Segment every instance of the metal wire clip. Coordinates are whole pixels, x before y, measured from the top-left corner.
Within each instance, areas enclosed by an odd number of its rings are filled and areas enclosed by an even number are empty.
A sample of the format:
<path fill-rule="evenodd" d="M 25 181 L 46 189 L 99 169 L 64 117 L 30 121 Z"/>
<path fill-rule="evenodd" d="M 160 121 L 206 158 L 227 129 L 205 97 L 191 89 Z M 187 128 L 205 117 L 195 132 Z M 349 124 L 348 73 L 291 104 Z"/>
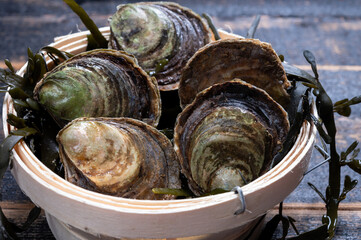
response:
<path fill-rule="evenodd" d="M 242 189 L 241 188 L 240 186 L 237 186 L 232 189 L 232 191 L 234 191 L 236 195 L 237 193 L 241 203 L 241 208 L 237 210 L 234 214 L 234 215 L 238 215 L 245 212 L 246 208 L 246 204 Z"/>

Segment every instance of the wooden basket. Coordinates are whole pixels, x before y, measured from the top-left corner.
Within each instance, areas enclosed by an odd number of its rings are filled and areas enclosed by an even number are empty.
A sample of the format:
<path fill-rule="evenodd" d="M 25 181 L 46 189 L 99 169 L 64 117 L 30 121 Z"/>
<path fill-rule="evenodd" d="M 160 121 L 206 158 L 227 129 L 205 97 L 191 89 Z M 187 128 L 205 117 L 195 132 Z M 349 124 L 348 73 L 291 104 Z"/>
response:
<path fill-rule="evenodd" d="M 242 188 L 245 199 L 246 211 L 238 216 L 234 214 L 241 206 L 241 202 L 237 194 L 230 192 L 211 196 L 180 200 L 136 200 L 110 196 L 90 191 L 71 184 L 54 173 L 39 161 L 23 141 L 16 145 L 13 151 L 13 167 L 11 171 L 23 192 L 37 205 L 45 210 L 50 228 L 57 239 L 112 239 L 125 238 L 196 239 L 232 239 L 249 234 L 267 211 L 285 199 L 297 186 L 303 177 L 303 173 L 307 170 L 314 142 L 316 130 L 314 126 L 305 122 L 292 149 L 276 167 Z M 74 54 L 85 51 L 87 40 L 86 35 L 90 32 L 82 32 L 56 38 L 52 46 Z M 6 137 L 12 128 L 6 123 L 7 113 L 15 113 L 10 95 L 6 94 L 3 109 L 3 126 Z M 234 38 L 239 36 L 220 31 L 221 38 Z M 109 27 L 101 28 L 101 32 L 107 37 L 109 36 Z M 20 75 L 24 73 L 26 65 L 19 71 Z"/>

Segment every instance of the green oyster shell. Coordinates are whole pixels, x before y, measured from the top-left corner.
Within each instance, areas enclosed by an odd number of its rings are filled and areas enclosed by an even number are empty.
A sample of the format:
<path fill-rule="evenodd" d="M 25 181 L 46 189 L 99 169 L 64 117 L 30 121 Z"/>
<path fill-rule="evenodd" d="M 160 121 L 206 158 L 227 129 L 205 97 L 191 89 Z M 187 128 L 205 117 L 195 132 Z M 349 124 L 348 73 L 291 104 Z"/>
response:
<path fill-rule="evenodd" d="M 288 105 L 290 97 L 286 90 L 291 86 L 287 79 L 285 71 L 279 58 L 273 49 L 270 44 L 254 39 L 227 39 L 210 43 L 197 51 L 187 64 L 180 78 L 179 93 L 182 108 L 190 104 L 199 92 L 217 83 L 229 81 L 235 78 L 239 78 L 266 91 L 270 96 L 284 107 Z"/>
<path fill-rule="evenodd" d="M 145 123 L 138 120 L 127 118 L 78 118 L 67 125 L 58 133 L 57 140 L 59 144 L 60 158 L 64 166 L 66 180 L 86 189 L 106 194 L 122 197 L 140 199 L 173 199 L 174 196 L 153 194 L 152 188 L 180 188 L 179 171 L 179 165 L 177 160 L 177 156 L 173 149 L 171 142 L 166 137 L 153 127 Z"/>
<path fill-rule="evenodd" d="M 119 5 L 116 13 L 109 19 L 111 34 L 109 42 L 109 48 L 123 50 L 135 56 L 138 60 L 141 67 L 149 72 L 153 72 L 158 82 L 160 90 L 171 90 L 178 89 L 179 73 L 183 68 L 190 57 L 201 47 L 210 42 L 210 31 L 199 16 L 191 10 L 174 3 L 164 2 L 141 2 L 139 3 Z M 168 62 L 160 72 L 156 71 L 157 65 L 166 59 Z"/>
<path fill-rule="evenodd" d="M 215 85 L 199 93 L 194 101 L 184 109 L 178 117 L 175 130 L 174 143 L 181 164 L 182 170 L 188 180 L 190 189 L 197 195 L 202 195 L 218 188 L 229 190 L 236 186 L 245 185 L 239 170 L 248 183 L 264 172 L 274 156 L 281 148 L 289 128 L 288 116 L 281 106 L 274 101 L 265 91 L 245 82 L 237 80 Z"/>
<path fill-rule="evenodd" d="M 60 126 L 64 126 L 68 122 L 79 117 L 130 117 L 142 120 L 154 126 L 157 126 L 160 116 L 160 109 L 161 105 L 159 92 L 155 78 L 151 78 L 138 66 L 134 57 L 123 52 L 114 50 L 99 49 L 79 54 L 62 63 L 47 74 L 36 86 L 34 90 L 34 97 L 53 117 Z"/>

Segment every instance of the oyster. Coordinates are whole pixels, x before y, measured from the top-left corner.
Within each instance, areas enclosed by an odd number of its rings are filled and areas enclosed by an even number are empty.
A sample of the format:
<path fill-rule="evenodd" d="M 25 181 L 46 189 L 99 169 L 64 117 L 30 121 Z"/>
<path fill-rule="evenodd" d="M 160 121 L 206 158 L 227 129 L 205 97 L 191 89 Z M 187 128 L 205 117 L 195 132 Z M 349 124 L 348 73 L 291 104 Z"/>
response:
<path fill-rule="evenodd" d="M 47 74 L 36 86 L 34 90 L 34 97 L 53 117 L 60 126 L 64 126 L 68 122 L 78 117 L 130 117 L 142 120 L 156 127 L 160 117 L 161 105 L 159 92 L 156 80 L 152 78 L 137 65 L 137 61 L 132 56 L 120 51 L 103 49 L 80 53 L 59 65 Z"/>
<path fill-rule="evenodd" d="M 199 15 L 189 9 L 174 3 L 166 2 L 141 2 L 139 3 L 119 5 L 117 11 L 109 20 L 111 33 L 109 43 L 109 48 L 123 50 L 135 56 L 138 60 L 141 67 L 147 71 L 153 73 L 157 80 L 160 90 L 172 90 L 178 88 L 179 74 L 190 57 L 201 47 L 210 42 L 211 38 L 210 30 L 203 22 Z M 160 70 L 159 64 L 164 65 Z M 168 62 L 165 65 L 164 61 Z"/>
<path fill-rule="evenodd" d="M 197 93 L 214 84 L 231 80 L 235 78 L 239 78 L 260 88 L 264 89 L 267 93 L 284 107 L 286 107 L 290 98 L 286 90 L 290 85 L 280 60 L 278 56 L 272 48 L 270 44 L 254 39 L 227 39 L 210 43 L 202 48 L 190 59 L 181 75 L 179 89 L 179 94 L 182 108 L 192 102 Z"/>
<path fill-rule="evenodd" d="M 153 127 L 135 119 L 125 118 L 78 118 L 67 125 L 58 133 L 57 140 L 59 144 L 60 158 L 64 165 L 65 174 L 65 178 L 69 181 L 81 187 L 94 191 L 121 197 L 141 199 L 170 199 L 174 197 L 153 194 L 152 188 L 180 188 L 179 173 L 179 167 L 176 154 L 173 149 L 172 145 L 167 138 Z"/>
<path fill-rule="evenodd" d="M 264 172 L 274 156 L 281 148 L 289 128 L 287 114 L 280 105 L 275 102 L 265 91 L 243 81 L 236 80 L 215 85 L 199 93 L 193 102 L 186 107 L 178 117 L 175 130 L 174 143 L 181 165 L 182 171 L 187 178 L 191 190 L 197 195 L 203 194 L 219 188 L 229 190 L 236 186 L 241 186 L 245 184 L 243 176 L 248 183 L 259 176 Z"/>

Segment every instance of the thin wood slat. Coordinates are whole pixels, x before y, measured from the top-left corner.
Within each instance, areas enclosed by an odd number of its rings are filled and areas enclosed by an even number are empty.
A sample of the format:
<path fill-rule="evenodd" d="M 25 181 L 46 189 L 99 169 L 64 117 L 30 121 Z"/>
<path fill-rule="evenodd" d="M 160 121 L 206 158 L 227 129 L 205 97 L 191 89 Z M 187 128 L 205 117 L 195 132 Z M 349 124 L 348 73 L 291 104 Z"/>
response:
<path fill-rule="evenodd" d="M 324 203 L 284 203 L 283 213 L 288 216 L 292 216 L 297 221 L 296 226 L 301 233 L 321 225 L 321 216 L 325 213 Z M 334 240 L 345 239 L 345 240 L 358 239 L 361 235 L 361 202 L 355 203 L 346 203 L 340 204 L 339 211 L 339 223 Z M 16 223 L 20 224 L 25 221 L 27 215 L 34 205 L 29 202 L 1 202 L 0 205 L 7 217 Z M 38 220 L 34 223 L 28 231 L 20 235 L 21 239 L 35 239 L 54 239 L 47 225 L 44 213 L 42 213 Z M 275 206 L 268 214 L 266 218 L 266 222 L 270 220 L 275 215 L 278 213 L 278 206 Z M 281 234 L 281 229 L 279 228 L 276 234 Z M 294 232 L 290 231 L 290 236 L 294 234 Z"/>
<path fill-rule="evenodd" d="M 319 65 L 317 66 L 318 70 L 331 71 L 339 71 L 356 72 L 360 72 L 361 70 L 361 65 Z M 26 62 L 20 61 L 11 61 L 12 64 L 15 69 L 15 70 L 19 70 L 25 63 Z M 304 70 L 310 70 L 310 65 L 294 65 L 297 67 Z M 7 67 L 4 62 L 0 62 L 0 68 L 7 68 Z"/>
<path fill-rule="evenodd" d="M 300 233 L 308 231 L 312 229 L 316 228 L 322 224 L 321 221 L 322 216 L 326 213 L 325 204 L 321 203 L 285 203 L 283 206 L 283 213 L 285 216 L 289 216 L 293 217 L 296 221 L 295 225 Z M 351 240 L 360 239 L 361 235 L 361 205 L 360 201 L 355 203 L 340 203 L 338 214 L 339 214 L 338 221 L 338 225 L 336 231 L 336 235 L 332 240 Z M 266 222 L 270 220 L 274 216 L 278 213 L 278 206 L 275 206 L 269 213 L 266 218 Z M 276 232 L 277 236 L 281 237 L 282 231 L 280 225 Z M 291 229 L 288 236 L 294 236 L 295 232 Z"/>
<path fill-rule="evenodd" d="M 34 204 L 30 202 L 12 202 L 6 201 L 8 202 L 1 202 L 0 205 L 5 215 L 10 220 L 16 224 L 20 226 L 25 222 L 29 212 L 34 206 Z M 42 211 L 38 219 L 24 232 L 18 234 L 20 240 L 21 239 L 28 240 L 32 239 L 43 240 L 51 240 L 55 239 L 48 226 L 45 216 L 44 212 Z"/>

